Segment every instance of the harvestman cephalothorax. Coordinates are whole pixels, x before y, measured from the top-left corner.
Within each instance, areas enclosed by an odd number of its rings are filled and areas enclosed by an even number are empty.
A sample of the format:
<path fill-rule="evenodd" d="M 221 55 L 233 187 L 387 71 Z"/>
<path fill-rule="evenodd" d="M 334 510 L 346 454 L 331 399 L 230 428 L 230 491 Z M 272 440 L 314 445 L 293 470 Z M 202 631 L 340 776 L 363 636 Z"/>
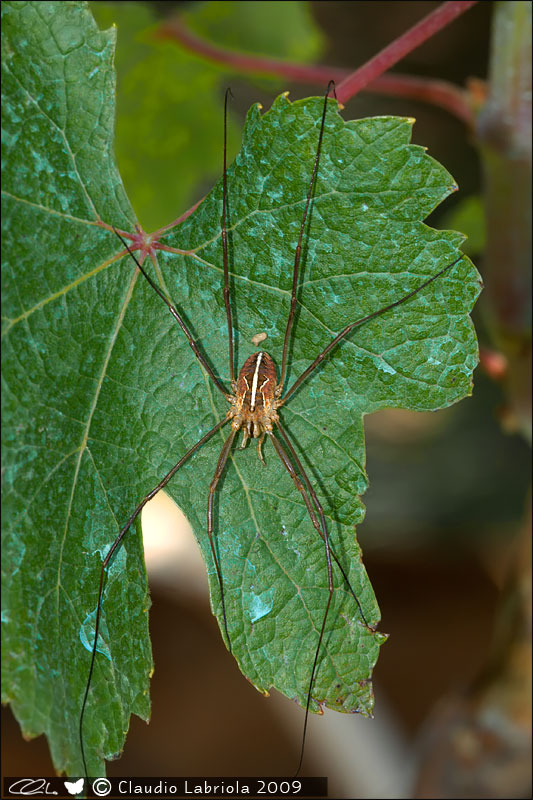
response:
<path fill-rule="evenodd" d="M 279 412 L 299 387 L 319 368 L 321 364 L 355 328 L 407 301 L 449 270 L 462 259 L 461 255 L 414 289 L 393 302 L 346 325 L 314 359 L 289 387 L 285 387 L 291 338 L 297 309 L 301 254 L 305 231 L 319 167 L 329 94 L 335 89 L 331 81 L 325 95 L 313 166 L 310 170 L 308 189 L 302 215 L 293 267 L 291 297 L 284 337 L 279 378 L 274 360 L 266 351 L 259 351 L 247 358 L 239 373 L 235 374 L 233 330 L 227 227 L 226 121 L 228 93 L 226 93 L 224 128 L 224 160 L 221 234 L 223 257 L 223 295 L 227 323 L 230 389 L 224 386 L 199 348 L 182 316 L 150 276 L 120 233 L 115 232 L 145 278 L 167 306 L 182 330 L 192 350 L 214 386 L 223 395 L 229 406 L 226 416 L 196 442 L 136 507 L 120 531 L 102 563 L 95 621 L 95 632 L 86 687 L 80 714 L 79 731 L 81 752 L 86 775 L 87 769 L 84 736 L 84 718 L 94 670 L 100 627 L 106 569 L 130 527 L 148 501 L 164 488 L 184 463 L 218 431 L 227 424 L 231 430 L 222 447 L 208 491 L 207 508 L 207 530 L 220 591 L 224 633 L 227 647 L 232 651 L 225 600 L 224 581 L 216 546 L 214 503 L 215 493 L 238 433 L 242 432 L 242 448 L 249 439 L 258 439 L 257 452 L 259 460 L 263 461 L 262 446 L 269 440 L 283 467 L 289 474 L 306 507 L 310 521 L 323 541 L 324 551 L 323 569 L 327 575 L 328 590 L 324 597 L 322 622 L 317 639 L 309 677 L 298 773 L 302 765 L 308 719 L 316 674 L 320 662 L 324 636 L 334 590 L 333 572 L 338 569 L 347 590 L 353 597 L 360 614 L 359 623 L 371 630 L 357 596 L 350 583 L 346 569 L 331 547 L 325 513 L 316 491 L 281 420 Z"/>

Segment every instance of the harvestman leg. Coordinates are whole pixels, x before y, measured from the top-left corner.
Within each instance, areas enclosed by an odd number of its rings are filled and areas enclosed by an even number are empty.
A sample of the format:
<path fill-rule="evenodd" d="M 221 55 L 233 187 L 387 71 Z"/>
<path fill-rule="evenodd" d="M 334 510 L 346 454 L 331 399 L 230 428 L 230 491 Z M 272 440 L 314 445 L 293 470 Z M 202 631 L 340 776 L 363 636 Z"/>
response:
<path fill-rule="evenodd" d="M 277 426 L 283 438 L 295 464 L 300 473 L 303 478 L 321 521 L 319 526 L 316 517 L 311 514 L 313 523 L 315 527 L 325 542 L 328 536 L 325 517 L 322 506 L 302 464 L 301 463 L 287 433 L 278 422 Z M 356 603 L 363 621 L 365 625 L 369 630 L 373 630 L 367 621 L 359 600 L 349 581 L 348 577 L 343 567 L 329 543 L 329 550 L 341 572 L 346 584 Z"/>
<path fill-rule="evenodd" d="M 307 507 L 314 525 L 322 537 L 325 543 L 328 572 L 328 586 L 329 594 L 312 669 L 307 698 L 299 764 L 296 773 L 298 775 L 302 765 L 303 759 L 311 696 L 319 655 L 328 614 L 331 603 L 333 590 L 331 568 L 331 555 L 332 553 L 355 599 L 366 626 L 370 627 L 366 621 L 360 603 L 351 586 L 344 570 L 330 547 L 323 510 L 316 494 L 287 434 L 278 421 L 278 428 L 304 480 L 321 520 L 322 531 L 316 523 L 316 518 L 312 512 L 302 484 L 295 472 L 294 468 L 279 442 L 271 435 L 271 440 L 279 456 L 301 494 Z M 298 388 L 339 342 L 350 334 L 355 328 L 403 303 L 423 289 L 449 270 L 464 257 L 461 255 L 415 289 L 398 300 L 346 326 L 324 349 L 292 385 L 283 398 L 283 405 L 292 393 Z"/>
<path fill-rule="evenodd" d="M 270 438 L 279 457 L 291 476 L 305 503 L 313 524 L 323 539 L 326 550 L 329 594 L 311 674 L 308 691 L 301 751 L 297 775 L 302 765 L 311 696 L 322 641 L 333 592 L 331 561 L 333 555 L 356 602 L 365 625 L 369 627 L 358 599 L 341 564 L 330 547 L 324 513 L 315 491 L 284 429 L 278 422 L 278 428 L 301 475 L 320 519 L 320 527 L 305 490 L 295 471 L 294 467 L 279 441 L 270 433 Z M 294 263 L 290 310 L 285 334 L 280 381 L 280 395 L 285 381 L 289 343 L 297 304 L 297 293 L 302 241 L 308 212 L 318 170 L 327 106 L 328 95 L 335 84 L 331 80 L 326 92 L 315 161 L 302 219 Z M 443 274 L 462 259 L 462 255 L 453 262 L 399 300 L 350 324 L 334 338 L 295 382 L 282 399 L 283 405 L 336 345 L 358 326 L 406 301 Z"/>
<path fill-rule="evenodd" d="M 328 574 L 328 587 L 329 593 L 314 659 L 308 690 L 300 758 L 296 775 L 298 774 L 302 765 L 311 696 L 321 646 L 333 593 L 331 554 L 337 563 L 348 587 L 356 602 L 365 625 L 369 627 L 358 599 L 341 564 L 335 554 L 331 551 L 325 518 L 322 507 L 305 471 L 287 435 L 278 420 L 277 426 L 304 480 L 307 491 L 297 474 L 291 461 L 281 444 L 273 434 L 269 434 L 273 445 L 280 459 L 291 476 L 304 501 L 313 524 L 317 531 L 324 541 Z M 327 102 L 330 92 L 335 86 L 334 81 L 330 81 L 326 90 L 316 154 L 300 228 L 293 269 L 290 309 L 285 332 L 279 388 L 280 396 L 285 382 L 289 344 L 296 310 L 300 260 L 303 237 L 319 164 L 327 110 Z M 320 518 L 320 525 L 312 505 L 313 503 Z"/>
<path fill-rule="evenodd" d="M 293 275 L 290 310 L 284 340 L 281 370 L 279 385 L 281 394 L 285 380 L 289 342 L 293 324 L 296 308 L 300 258 L 304 231 L 319 164 L 327 107 L 327 102 L 330 91 L 335 87 L 334 81 L 330 81 L 324 97 L 324 103 L 316 155 L 303 214 L 295 256 L 293 271 Z"/>
<path fill-rule="evenodd" d="M 372 313 L 349 324 L 334 338 L 304 371 L 286 393 L 283 398 L 283 404 L 289 398 L 341 340 L 347 337 L 355 328 L 372 319 L 400 305 L 417 294 L 423 289 L 444 274 L 463 259 L 464 255 L 463 253 L 451 263 L 447 265 L 434 275 L 428 279 L 419 286 L 398 300 Z"/>
<path fill-rule="evenodd" d="M 232 391 L 235 391 L 234 358 L 232 318 L 229 291 L 229 279 L 228 256 L 226 221 L 227 213 L 227 112 L 228 96 L 231 95 L 231 91 L 228 87 L 225 94 L 224 109 L 224 144 L 223 167 L 223 196 L 221 230 L 221 236 L 223 252 L 224 290 L 223 291 L 227 322 L 228 334 L 230 381 Z"/>
<path fill-rule="evenodd" d="M 289 341 L 292 329 L 297 303 L 297 293 L 302 240 L 318 169 L 324 130 L 328 96 L 332 90 L 335 95 L 335 82 L 331 80 L 326 91 L 325 96 L 316 156 L 302 219 L 294 263 L 290 310 L 285 334 L 280 378 L 279 385 L 281 395 L 285 380 Z M 443 268 L 433 276 L 425 281 L 421 285 L 398 300 L 372 313 L 349 324 L 332 340 L 295 382 L 283 397 L 283 405 L 289 397 L 314 370 L 334 347 L 353 330 L 364 323 L 403 303 L 426 287 L 450 269 L 464 257 L 462 253 L 458 258 Z"/>
<path fill-rule="evenodd" d="M 227 398 L 227 391 L 217 377 L 209 364 L 199 349 L 187 325 L 173 304 L 168 299 L 146 271 L 140 261 L 117 230 L 114 227 L 113 230 L 124 246 L 149 284 L 164 302 L 184 333 L 195 355 L 208 374 L 219 391 Z M 231 316 L 228 321 L 231 322 Z"/>
<path fill-rule="evenodd" d="M 302 764 L 305 747 L 305 743 L 312 689 L 316 672 L 319 656 L 334 589 L 333 584 L 330 543 L 324 519 L 324 534 L 321 534 L 325 545 L 328 576 L 328 598 L 320 631 L 318 642 L 315 653 L 308 689 L 301 749 L 299 762 L 295 775 L 299 774 Z M 304 487 L 283 447 L 273 434 L 269 433 L 270 438 L 275 449 L 282 462 L 291 476 L 297 488 L 301 493 L 312 519 L 314 518 L 314 513 L 311 509 L 309 501 Z"/>
<path fill-rule="evenodd" d="M 225 93 L 224 112 L 223 189 L 221 233 L 223 256 L 224 287 L 223 292 L 228 332 L 229 365 L 231 389 L 235 391 L 234 357 L 232 317 L 229 293 L 229 276 L 227 234 L 226 224 L 227 216 L 227 110 L 228 98 L 232 91 L 228 88 Z M 208 505 L 208 535 L 220 586 L 224 625 L 229 648 L 231 653 L 231 643 L 228 631 L 222 577 L 220 567 L 214 546 L 213 535 L 213 507 L 214 493 L 230 451 L 236 431 L 232 431 L 225 444 L 221 453 L 214 479 L 210 487 Z M 200 362 L 204 367 L 219 390 L 227 397 L 226 391 L 199 350 L 188 328 L 175 308 L 168 300 L 143 267 L 121 235 L 114 229 L 117 235 L 134 260 L 148 282 L 166 304 L 185 334 L 192 349 Z"/>
<path fill-rule="evenodd" d="M 186 460 L 229 420 L 226 418 L 217 424 L 188 451 L 151 492 L 149 492 L 137 507 L 117 537 L 102 564 L 99 587 L 94 639 L 87 683 L 82 705 L 79 728 L 80 746 L 86 776 L 88 776 L 83 739 L 83 721 L 94 668 L 100 624 L 102 595 L 106 568 L 126 533 L 145 505 L 151 499 L 165 486 Z M 217 389 L 227 398 L 226 390 L 199 349 L 188 327 L 177 310 L 152 279 L 120 233 L 114 228 L 115 233 L 149 284 L 165 303 L 183 331 L 195 355 L 210 377 Z M 229 299 L 229 279 L 226 222 L 226 144 L 227 137 L 226 125 L 228 90 L 225 99 L 223 204 L 222 221 L 222 236 L 224 271 L 224 299 L 228 328 L 230 377 L 233 388 L 234 380 L 234 365 L 231 309 Z M 235 432 L 231 433 L 220 456 L 214 483 L 214 489 L 210 489 L 208 515 L 209 537 L 217 571 L 220 587 L 226 634 L 231 652 L 231 645 L 228 633 L 221 573 L 212 538 L 212 510 L 213 494 L 228 456 Z"/>
<path fill-rule="evenodd" d="M 301 494 L 311 519 L 313 525 L 323 540 L 326 541 L 327 536 L 327 530 L 324 512 L 316 494 L 287 434 L 283 429 L 278 419 L 277 426 L 284 439 L 294 461 L 306 485 L 305 488 L 297 477 L 293 479 L 297 487 Z M 357 596 L 350 583 L 347 575 L 340 561 L 328 540 L 329 548 L 329 552 L 337 564 L 346 584 L 358 607 L 361 616 L 365 625 L 369 630 L 373 630 L 367 621 Z M 294 470 L 288 467 L 286 459 L 290 462 L 286 455 L 281 459 L 292 476 Z M 321 522 L 318 521 L 315 511 L 320 515 Z M 277 444 L 281 446 L 278 440 Z M 313 510 L 313 503 L 315 507 Z"/>
<path fill-rule="evenodd" d="M 88 680 L 80 717 L 80 741 L 85 771 L 87 773 L 82 734 L 83 719 L 94 666 L 100 619 L 102 595 L 105 569 L 125 534 L 144 506 L 171 478 L 186 459 L 197 449 L 215 432 L 227 422 L 227 418 L 218 424 L 191 449 L 165 477 L 156 488 L 149 493 L 138 506 L 113 544 L 102 566 L 95 629 L 95 642 L 93 648 Z M 223 176 L 223 195 L 221 229 L 221 236 L 223 252 L 224 282 L 224 300 L 228 329 L 229 363 L 231 388 L 235 390 L 234 357 L 232 319 L 229 291 L 229 271 L 226 221 L 227 217 L 227 109 L 228 97 L 232 92 L 228 89 L 225 94 L 224 115 L 224 153 Z M 219 582 L 225 631 L 230 653 L 232 649 L 228 630 L 222 577 L 213 537 L 213 509 L 214 495 L 233 443 L 237 431 L 233 429 L 222 449 L 213 481 L 210 485 L 208 503 L 208 535 Z M 120 233 L 114 228 L 116 234 L 149 284 L 165 303 L 183 331 L 194 353 L 220 392 L 227 398 L 227 392 L 198 348 L 195 341 L 186 324 L 177 310 L 152 279 Z"/>
<path fill-rule="evenodd" d="M 318 169 L 327 110 L 327 101 L 331 90 L 335 95 L 335 82 L 331 79 L 325 93 L 317 150 L 312 174 L 307 195 L 300 229 L 293 270 L 293 275 L 290 310 L 285 333 L 279 389 L 281 395 L 285 378 L 288 353 L 288 347 L 294 319 L 297 302 L 297 293 L 302 241 L 309 208 Z M 278 421 L 278 427 L 305 482 L 309 493 L 320 517 L 322 527 L 320 527 L 310 507 L 303 491 L 298 487 L 303 496 L 314 525 L 321 536 L 326 542 L 327 532 L 323 511 L 316 494 L 306 474 L 288 437 Z M 362 617 L 368 627 L 359 601 L 349 582 L 346 574 L 335 553 L 331 551 L 358 606 Z M 287 396 L 282 399 L 284 404 Z"/>
<path fill-rule="evenodd" d="M 229 650 L 232 654 L 231 642 L 228 631 L 224 595 L 222 576 L 218 558 L 214 547 L 213 530 L 213 508 L 214 494 L 228 458 L 234 438 L 238 431 L 233 429 L 224 444 L 217 465 L 214 477 L 209 488 L 207 522 L 208 520 L 208 535 L 212 553 L 214 560 L 218 578 L 220 590 L 224 624 Z"/>
<path fill-rule="evenodd" d="M 197 442 L 186 453 L 164 477 L 143 499 L 138 505 L 125 524 L 114 541 L 102 564 L 101 568 L 95 624 L 94 639 L 88 677 L 80 717 L 79 728 L 80 746 L 85 773 L 88 779 L 88 774 L 83 741 L 83 727 L 84 715 L 93 673 L 97 648 L 101 614 L 102 598 L 106 569 L 126 533 L 146 504 L 150 500 L 162 489 L 163 489 L 189 457 L 205 443 L 209 438 L 226 424 L 228 420 L 224 419 L 218 423 Z"/>

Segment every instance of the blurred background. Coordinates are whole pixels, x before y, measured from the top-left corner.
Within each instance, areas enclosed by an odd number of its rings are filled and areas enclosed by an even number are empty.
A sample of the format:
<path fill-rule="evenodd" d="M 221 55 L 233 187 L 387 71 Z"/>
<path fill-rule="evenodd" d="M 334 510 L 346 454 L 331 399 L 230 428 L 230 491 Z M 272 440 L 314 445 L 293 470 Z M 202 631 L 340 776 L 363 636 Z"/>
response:
<path fill-rule="evenodd" d="M 331 713 L 311 718 L 303 774 L 328 776 L 331 797 L 525 797 L 530 795 L 530 618 L 527 611 L 530 587 L 529 520 L 530 453 L 526 432 L 529 407 L 521 393 L 519 404 L 505 372 L 511 359 L 500 351 L 502 326 L 495 325 L 490 301 L 483 294 L 473 314 L 484 354 L 471 398 L 439 413 L 383 412 L 365 418 L 370 489 L 364 498 L 368 513 L 357 534 L 382 613 L 381 630 L 391 634 L 374 672 L 375 720 Z M 172 221 L 202 198 L 222 172 L 223 90 L 231 84 L 230 159 L 236 154 L 245 111 L 257 100 L 267 109 L 276 95 L 289 89 L 291 99 L 324 93 L 325 83 L 296 83 L 218 64 L 156 33 L 176 13 L 188 31 L 221 48 L 295 62 L 355 69 L 440 4 L 432 2 L 330 2 L 167 2 L 90 4 L 100 28 L 117 23 L 117 157 L 130 199 L 144 228 L 151 231 Z M 205 571 L 192 533 L 169 498 L 161 498 L 158 508 L 147 509 L 142 521 L 152 598 L 150 624 L 156 668 L 152 683 L 153 711 L 149 727 L 134 717 L 123 757 L 109 765 L 109 775 L 292 775 L 297 764 L 304 712 L 279 694 L 264 699 L 242 676 L 224 646 L 209 607 Z M 468 123 L 435 104 L 367 91 L 347 102 L 344 118 L 394 114 L 415 117 L 414 139 L 451 172 L 461 189 L 428 219 L 433 227 L 455 227 L 471 236 L 465 249 L 484 275 L 487 241 L 482 202 L 487 180 L 485 128 Z M 489 106 L 485 84 L 494 55 L 496 3 L 479 3 L 401 61 L 393 71 L 446 81 L 468 90 L 473 114 Z M 44 738 L 25 743 L 9 711 L 4 713 L 3 774 L 53 774 Z M 521 350 L 517 370 L 530 358 Z M 509 7 L 530 6 L 526 3 L 504 3 Z"/>

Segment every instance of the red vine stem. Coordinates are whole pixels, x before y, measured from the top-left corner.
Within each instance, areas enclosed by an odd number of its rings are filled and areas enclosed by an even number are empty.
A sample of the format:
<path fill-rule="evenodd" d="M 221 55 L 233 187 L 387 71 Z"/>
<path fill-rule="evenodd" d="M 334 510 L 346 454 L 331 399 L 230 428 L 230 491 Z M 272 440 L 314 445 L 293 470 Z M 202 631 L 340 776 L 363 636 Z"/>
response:
<path fill-rule="evenodd" d="M 375 79 L 362 91 L 368 91 L 379 94 L 413 99 L 431 103 L 444 109 L 457 117 L 467 125 L 473 127 L 475 118 L 469 92 L 458 87 L 447 81 L 420 77 L 397 73 L 389 73 Z"/>
<path fill-rule="evenodd" d="M 374 79 L 379 76 L 413 50 L 471 7 L 476 4 L 477 0 L 451 0 L 444 3 L 396 39 L 337 86 L 337 96 L 340 103 L 345 102 L 364 88 Z"/>
<path fill-rule="evenodd" d="M 348 70 L 342 68 L 321 66 L 303 65 L 235 51 L 221 47 L 199 37 L 191 32 L 180 19 L 176 18 L 165 23 L 159 27 L 156 33 L 156 38 L 176 40 L 185 47 L 211 61 L 231 66 L 242 72 L 257 72 L 280 76 L 292 81 L 323 84 L 332 79 L 338 84 L 350 74 Z"/>
<path fill-rule="evenodd" d="M 448 82 L 400 74 L 385 75 L 381 74 L 405 55 L 478 1 L 466 0 L 462 2 L 446 2 L 427 16 L 354 73 L 342 68 L 323 66 L 308 66 L 232 51 L 213 44 L 191 33 L 180 20 L 174 19 L 161 26 L 155 35 L 159 38 L 175 40 L 188 49 L 212 61 L 230 66 L 242 72 L 260 72 L 272 75 L 278 75 L 292 81 L 323 84 L 332 79 L 338 84 L 337 95 L 340 102 L 345 102 L 363 89 L 377 93 L 408 97 L 432 103 L 445 109 L 468 124 L 472 124 L 474 117 L 468 99 L 468 93 Z"/>

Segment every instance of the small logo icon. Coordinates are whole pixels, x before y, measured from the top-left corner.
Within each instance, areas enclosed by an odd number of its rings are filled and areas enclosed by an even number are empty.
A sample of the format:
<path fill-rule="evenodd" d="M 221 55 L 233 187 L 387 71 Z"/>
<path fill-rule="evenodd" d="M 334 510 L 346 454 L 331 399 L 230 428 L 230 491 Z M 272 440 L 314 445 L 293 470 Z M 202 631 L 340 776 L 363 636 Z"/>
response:
<path fill-rule="evenodd" d="M 84 784 L 84 778 L 80 778 L 78 781 L 74 782 L 64 781 L 64 784 L 67 790 L 71 795 L 75 795 L 82 792 Z"/>
<path fill-rule="evenodd" d="M 92 787 L 94 793 L 99 796 L 105 796 L 109 794 L 111 790 L 111 783 L 108 779 L 104 778 L 98 778 L 93 782 Z"/>

